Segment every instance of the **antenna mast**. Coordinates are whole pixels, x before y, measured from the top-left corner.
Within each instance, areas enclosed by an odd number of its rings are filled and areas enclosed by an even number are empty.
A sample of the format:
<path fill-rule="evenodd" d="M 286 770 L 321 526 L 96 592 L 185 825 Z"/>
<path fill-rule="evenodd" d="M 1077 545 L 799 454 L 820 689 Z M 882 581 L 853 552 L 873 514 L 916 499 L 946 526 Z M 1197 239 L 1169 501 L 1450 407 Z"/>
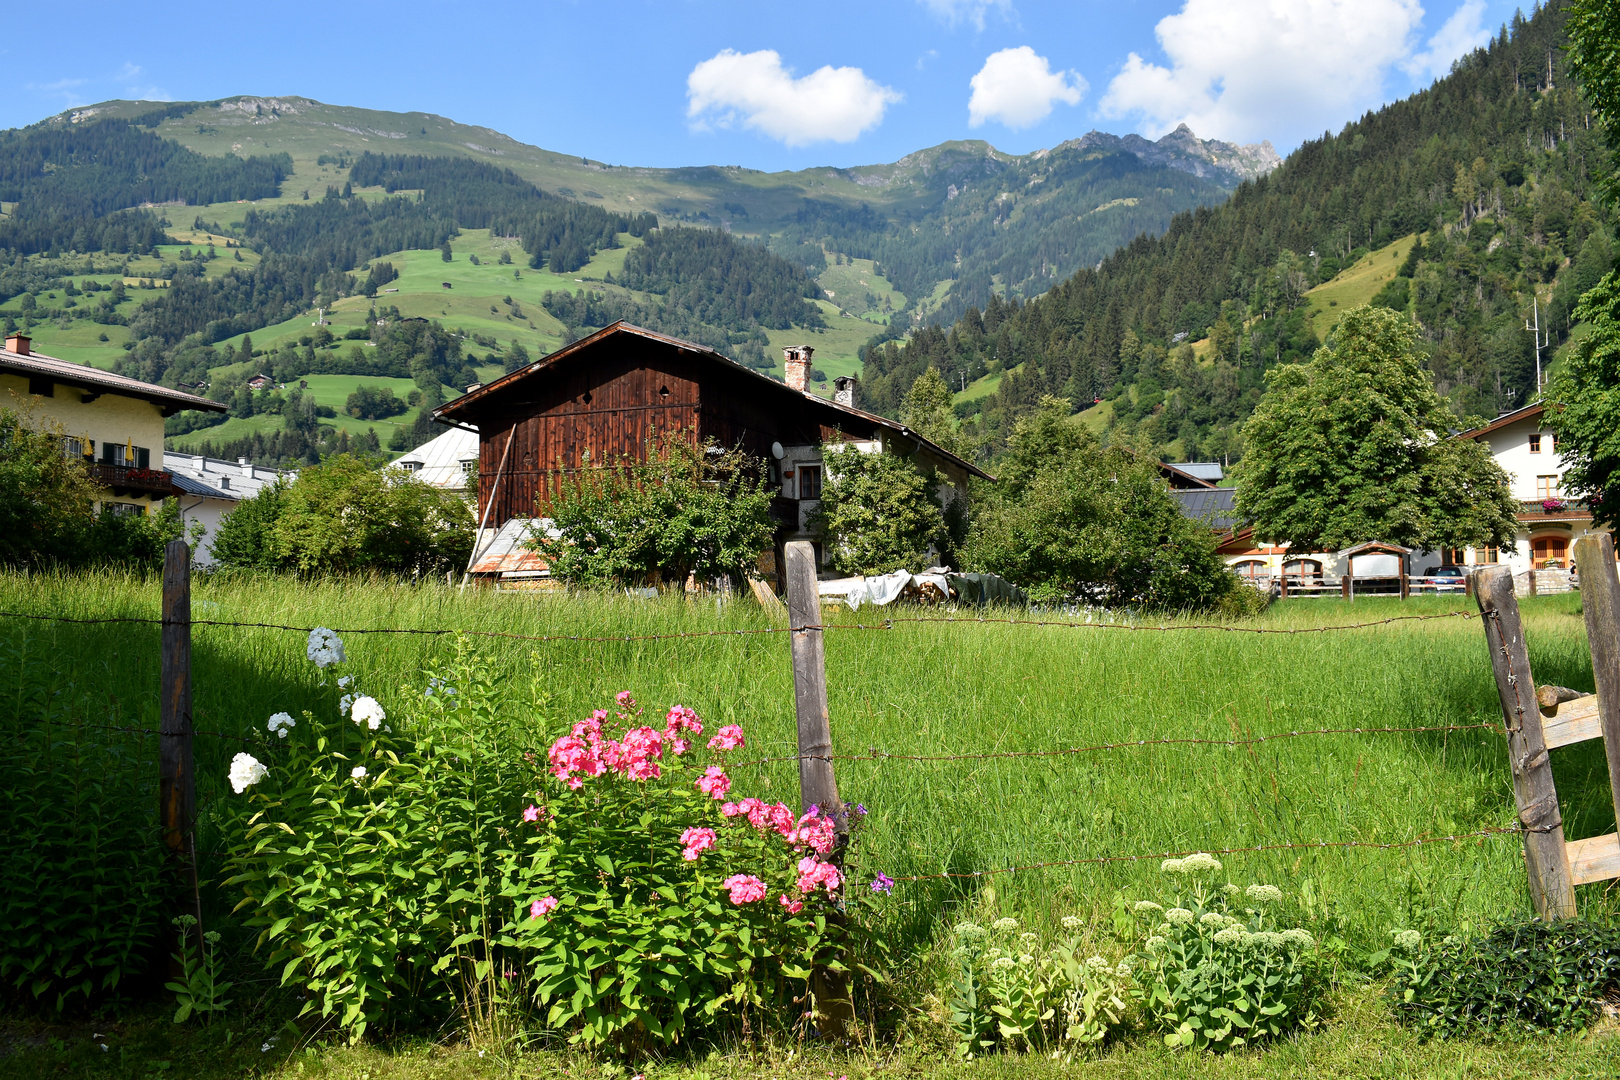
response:
<path fill-rule="evenodd" d="M 1542 364 L 1542 351 L 1550 342 L 1550 329 L 1544 334 L 1539 325 L 1539 296 L 1533 300 L 1534 322 L 1526 319 L 1525 330 L 1532 333 L 1536 354 L 1536 388 L 1534 400 L 1539 400 L 1542 394 L 1543 385 Z"/>

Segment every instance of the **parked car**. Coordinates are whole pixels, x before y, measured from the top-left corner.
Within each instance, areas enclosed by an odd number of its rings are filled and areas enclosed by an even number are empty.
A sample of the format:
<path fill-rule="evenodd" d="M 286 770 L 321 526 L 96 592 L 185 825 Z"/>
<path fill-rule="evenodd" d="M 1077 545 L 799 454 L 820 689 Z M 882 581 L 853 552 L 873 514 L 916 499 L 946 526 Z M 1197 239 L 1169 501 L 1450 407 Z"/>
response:
<path fill-rule="evenodd" d="M 1427 579 L 1418 591 L 1436 593 L 1458 593 L 1466 591 L 1466 571 L 1462 567 L 1448 564 L 1430 568 L 1422 576 Z"/>

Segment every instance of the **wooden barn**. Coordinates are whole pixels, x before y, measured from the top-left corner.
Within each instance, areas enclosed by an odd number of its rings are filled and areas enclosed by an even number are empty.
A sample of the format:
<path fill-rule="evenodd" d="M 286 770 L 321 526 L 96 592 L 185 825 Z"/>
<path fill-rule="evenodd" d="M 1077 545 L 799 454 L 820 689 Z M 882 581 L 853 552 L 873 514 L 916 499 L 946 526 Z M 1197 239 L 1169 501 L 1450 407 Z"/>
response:
<path fill-rule="evenodd" d="M 808 519 L 818 504 L 822 482 L 821 445 L 830 442 L 854 442 L 871 452 L 897 453 L 935 470 L 953 486 L 946 500 L 964 490 L 969 476 L 992 479 L 978 467 L 942 449 L 905 426 L 855 407 L 856 379 L 838 378 L 836 401 L 808 392 L 812 349 L 807 347 L 785 349 L 787 382 L 779 382 L 700 345 L 619 322 L 567 346 L 518 371 L 481 386 L 434 411 L 440 421 L 478 430 L 479 444 L 477 517 L 488 536 L 514 518 L 544 517 L 546 495 L 561 474 L 624 457 L 643 459 L 647 440 L 654 430 L 695 429 L 698 438 L 742 449 L 766 462 L 773 485 L 780 485 L 772 512 L 782 524 L 778 542 L 809 537 Z"/>

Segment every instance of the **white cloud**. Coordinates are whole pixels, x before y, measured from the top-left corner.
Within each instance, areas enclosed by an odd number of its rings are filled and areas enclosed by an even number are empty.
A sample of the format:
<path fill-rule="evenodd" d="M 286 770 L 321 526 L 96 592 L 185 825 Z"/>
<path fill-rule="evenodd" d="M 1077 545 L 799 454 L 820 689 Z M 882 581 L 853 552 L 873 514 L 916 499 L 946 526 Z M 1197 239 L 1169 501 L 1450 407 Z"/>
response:
<path fill-rule="evenodd" d="M 739 124 L 756 129 L 793 147 L 821 141 L 850 142 L 882 120 L 887 106 L 903 99 L 901 94 L 872 80 L 860 68 L 827 66 L 796 80 L 773 49 L 743 54 L 727 49 L 698 64 L 688 76 L 688 115 L 697 131 Z"/>
<path fill-rule="evenodd" d="M 989 56 L 980 70 L 970 81 L 972 92 L 969 103 L 970 126 L 977 127 L 989 120 L 995 120 L 1011 128 L 1025 128 L 1044 120 L 1059 101 L 1073 106 L 1080 102 L 1087 88 L 1086 80 L 1071 72 L 1051 72 L 1049 62 L 1028 46 L 1000 50 Z"/>
<path fill-rule="evenodd" d="M 1140 117 L 1144 134 L 1157 136 L 1184 122 L 1201 136 L 1247 141 L 1267 137 L 1284 141 L 1327 129 L 1380 100 L 1385 73 L 1409 54 L 1409 38 L 1424 14 L 1418 0 L 1185 0 L 1182 10 L 1159 21 L 1155 33 L 1170 65 L 1161 67 L 1132 52 L 1098 105 L 1104 117 Z"/>
<path fill-rule="evenodd" d="M 994 8 L 1005 18 L 1013 18 L 1013 6 L 1011 0 L 918 0 L 921 4 L 936 16 L 952 26 L 965 22 L 971 22 L 978 31 L 984 28 L 987 13 Z"/>
<path fill-rule="evenodd" d="M 1482 23 L 1485 9 L 1484 0 L 1465 0 L 1428 41 L 1426 50 L 1412 55 L 1402 65 L 1403 69 L 1415 79 L 1426 81 L 1448 74 L 1452 62 L 1467 53 L 1488 43 L 1494 34 Z"/>

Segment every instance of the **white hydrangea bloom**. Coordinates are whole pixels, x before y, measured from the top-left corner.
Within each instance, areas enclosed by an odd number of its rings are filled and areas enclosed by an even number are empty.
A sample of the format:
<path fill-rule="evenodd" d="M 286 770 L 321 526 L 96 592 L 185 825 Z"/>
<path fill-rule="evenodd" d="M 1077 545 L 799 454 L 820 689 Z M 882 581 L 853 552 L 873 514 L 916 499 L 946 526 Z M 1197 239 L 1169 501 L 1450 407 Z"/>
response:
<path fill-rule="evenodd" d="M 363 695 L 355 699 L 349 711 L 351 719 L 357 724 L 364 724 L 373 730 L 378 729 L 386 717 L 385 713 L 381 705 L 373 697 Z"/>
<path fill-rule="evenodd" d="M 1078 917 L 1073 915 L 1063 916 L 1061 923 L 1062 927 L 1066 930 L 1073 931 L 1079 929 L 1082 925 L 1082 920 Z"/>
<path fill-rule="evenodd" d="M 1182 860 L 1177 858 L 1164 859 L 1161 865 L 1161 871 L 1169 873 L 1178 873 L 1182 871 Z"/>
<path fill-rule="evenodd" d="M 995 921 L 992 925 L 993 929 L 999 931 L 1009 931 L 1018 929 L 1019 923 L 1017 919 L 1010 917 L 1004 917 Z"/>
<path fill-rule="evenodd" d="M 1224 928 L 1227 924 L 1227 920 L 1225 916 L 1215 912 L 1207 912 L 1199 918 L 1200 925 L 1209 928 L 1219 929 Z"/>
<path fill-rule="evenodd" d="M 1153 951 L 1162 948 L 1166 945 L 1166 939 L 1160 935 L 1156 934 L 1148 937 L 1144 943 L 1146 950 Z"/>
<path fill-rule="evenodd" d="M 1121 960 L 1115 968 L 1114 973 L 1115 977 L 1121 979 L 1128 979 L 1132 977 L 1133 973 L 1133 969 L 1129 962 L 1125 960 Z"/>
<path fill-rule="evenodd" d="M 1165 918 L 1171 924 L 1177 926 L 1190 926 L 1195 920 L 1195 914 L 1190 910 L 1179 907 L 1174 907 L 1165 912 Z"/>
<path fill-rule="evenodd" d="M 990 966 L 992 970 L 1009 970 L 1016 966 L 1016 962 L 1010 957 L 1003 956 L 993 960 Z"/>
<path fill-rule="evenodd" d="M 1285 943 L 1296 948 L 1307 949 L 1314 948 L 1315 944 L 1314 938 L 1308 931 L 1298 928 L 1282 931 L 1282 938 Z"/>
<path fill-rule="evenodd" d="M 1097 955 L 1094 955 L 1086 959 L 1086 964 L 1092 971 L 1102 972 L 1108 970 L 1111 966 L 1105 958 Z"/>
<path fill-rule="evenodd" d="M 1394 948 L 1411 953 L 1416 951 L 1421 943 L 1421 935 L 1418 931 L 1410 929 L 1394 933 Z"/>
<path fill-rule="evenodd" d="M 1238 885 L 1228 883 L 1222 886 L 1222 890 L 1223 894 L 1229 897 L 1235 896 L 1242 891 Z"/>
<path fill-rule="evenodd" d="M 364 778 L 367 774 L 367 770 L 365 766 L 355 766 L 351 771 L 350 775 L 353 780 L 358 781 Z"/>
<path fill-rule="evenodd" d="M 1146 900 L 1142 900 L 1135 903 L 1133 909 L 1136 914 L 1144 916 L 1162 911 L 1162 906 L 1152 901 Z"/>
<path fill-rule="evenodd" d="M 267 767 L 248 753 L 240 752 L 235 755 L 230 765 L 229 779 L 234 791 L 239 794 L 260 781 L 269 773 Z"/>
<path fill-rule="evenodd" d="M 1213 940 L 1216 944 L 1237 947 L 1246 945 L 1251 935 L 1236 927 L 1228 927 L 1221 930 L 1214 935 Z"/>
<path fill-rule="evenodd" d="M 987 931 L 981 926 L 969 921 L 965 921 L 954 927 L 953 932 L 957 937 L 967 941 L 974 941 L 979 940 L 986 936 Z"/>
<path fill-rule="evenodd" d="M 1034 942 L 1038 939 L 1038 935 L 1032 932 L 1026 932 L 1019 935 L 1020 940 L 1026 944 Z"/>
<path fill-rule="evenodd" d="M 288 731 L 297 725 L 294 720 L 287 712 L 279 712 L 270 717 L 267 724 L 267 729 L 282 738 L 286 738 Z"/>
<path fill-rule="evenodd" d="M 1282 896 L 1281 890 L 1274 886 L 1258 884 L 1249 885 L 1245 892 L 1247 897 L 1258 902 L 1273 903 L 1281 900 Z"/>
<path fill-rule="evenodd" d="M 323 627 L 318 627 L 310 632 L 307 647 L 307 658 L 321 668 L 344 662 L 346 658 L 342 641 L 333 630 Z"/>

